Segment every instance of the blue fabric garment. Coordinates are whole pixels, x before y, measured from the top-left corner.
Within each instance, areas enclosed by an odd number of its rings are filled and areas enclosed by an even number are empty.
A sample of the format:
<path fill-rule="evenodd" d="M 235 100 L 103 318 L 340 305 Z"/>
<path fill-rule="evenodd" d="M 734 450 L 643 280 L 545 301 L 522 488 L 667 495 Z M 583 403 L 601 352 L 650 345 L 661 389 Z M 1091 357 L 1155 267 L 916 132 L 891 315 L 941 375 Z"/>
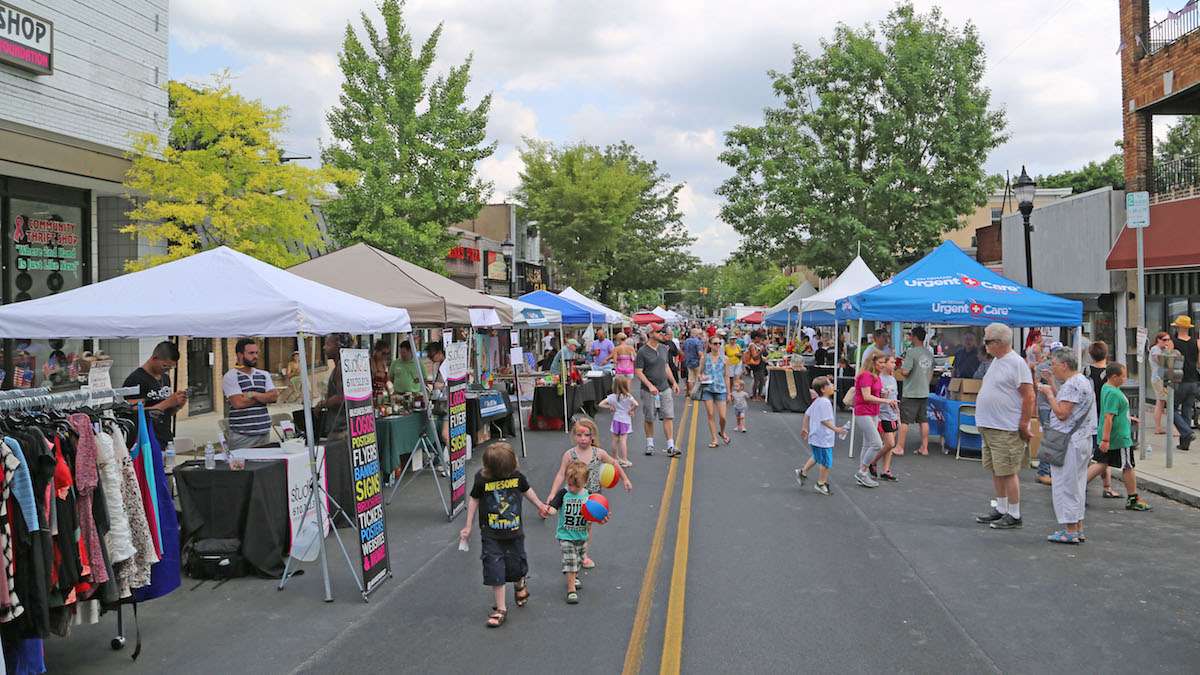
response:
<path fill-rule="evenodd" d="M 176 511 L 165 474 L 162 451 L 157 437 L 152 433 L 148 433 L 144 412 L 139 403 L 139 439 L 135 446 L 140 446 L 143 461 L 147 461 L 147 479 L 153 478 L 153 494 L 159 517 L 159 530 L 162 553 L 159 562 L 151 567 L 151 585 L 133 591 L 135 600 L 142 602 L 167 595 L 181 585 L 181 569 L 179 527 Z"/>
<path fill-rule="evenodd" d="M 4 641 L 4 659 L 9 675 L 39 675 L 46 672 L 43 644 L 43 640 L 38 638 Z"/>
<path fill-rule="evenodd" d="M 146 480 L 148 493 L 153 496 L 158 494 L 156 477 L 153 467 L 153 457 L 151 439 L 157 440 L 149 430 L 144 405 L 139 401 L 137 411 L 138 435 L 130 451 L 131 457 L 135 463 L 140 463 L 143 467 Z M 156 501 L 156 513 L 147 513 L 149 526 L 155 531 L 157 541 L 162 542 L 162 533 Z"/>
<path fill-rule="evenodd" d="M 12 451 L 20 463 L 13 476 L 12 489 L 13 494 L 16 498 L 26 524 L 30 532 L 37 531 L 40 525 L 36 508 L 36 501 L 29 468 L 20 445 L 14 438 L 4 437 L 3 441 Z"/>

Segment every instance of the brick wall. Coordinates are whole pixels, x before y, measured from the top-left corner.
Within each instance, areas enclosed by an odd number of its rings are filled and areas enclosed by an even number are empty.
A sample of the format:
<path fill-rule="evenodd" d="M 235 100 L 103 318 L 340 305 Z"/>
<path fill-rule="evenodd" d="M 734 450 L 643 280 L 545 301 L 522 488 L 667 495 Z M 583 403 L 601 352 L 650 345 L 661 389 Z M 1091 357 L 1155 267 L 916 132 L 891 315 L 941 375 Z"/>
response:
<path fill-rule="evenodd" d="M 1133 191 L 1151 189 L 1153 150 L 1153 126 L 1151 114 L 1133 110 L 1164 98 L 1167 94 L 1164 74 L 1171 73 L 1172 85 L 1171 92 L 1177 92 L 1200 82 L 1200 32 L 1186 36 L 1151 55 L 1146 55 L 1139 38 L 1149 29 L 1149 0 L 1120 0 L 1120 16 L 1122 95 L 1121 106 L 1123 118 L 1126 189 Z"/>
<path fill-rule="evenodd" d="M 0 65 L 0 118 L 122 150 L 128 150 L 133 132 L 157 131 L 158 124 L 167 121 L 167 96 L 163 86 L 167 80 L 168 0 L 66 2 L 46 0 L 11 0 L 13 5 L 54 22 L 54 75 L 37 76 L 13 67 Z"/>

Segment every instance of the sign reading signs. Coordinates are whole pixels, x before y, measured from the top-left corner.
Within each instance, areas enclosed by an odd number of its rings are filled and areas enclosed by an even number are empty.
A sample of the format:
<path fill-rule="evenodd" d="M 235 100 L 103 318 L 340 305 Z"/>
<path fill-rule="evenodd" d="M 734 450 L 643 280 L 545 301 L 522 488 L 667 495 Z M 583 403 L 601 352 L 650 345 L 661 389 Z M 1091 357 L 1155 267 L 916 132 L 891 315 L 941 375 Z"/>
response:
<path fill-rule="evenodd" d="M 387 547 L 379 453 L 373 407 L 369 351 L 361 349 L 342 349 L 340 354 L 352 476 L 354 491 L 354 506 L 352 513 L 359 534 L 361 558 L 361 575 L 364 593 L 368 594 L 389 576 L 389 559 Z"/>
<path fill-rule="evenodd" d="M 452 520 L 465 505 L 466 491 L 467 417 L 468 342 L 455 342 L 445 344 L 448 407 L 450 482 L 450 517 Z"/>
<path fill-rule="evenodd" d="M 0 0 L 0 63 L 5 63 L 39 75 L 49 75 L 53 73 L 53 23 Z"/>

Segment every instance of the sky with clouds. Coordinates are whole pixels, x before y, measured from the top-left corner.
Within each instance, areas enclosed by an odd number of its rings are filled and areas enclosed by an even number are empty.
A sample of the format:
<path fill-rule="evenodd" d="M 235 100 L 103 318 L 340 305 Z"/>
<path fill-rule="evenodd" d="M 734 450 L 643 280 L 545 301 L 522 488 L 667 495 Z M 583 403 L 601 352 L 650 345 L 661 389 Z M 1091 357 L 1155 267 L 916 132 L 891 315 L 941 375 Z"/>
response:
<path fill-rule="evenodd" d="M 730 173 L 717 159 L 725 131 L 738 124 L 758 124 L 764 107 L 774 105 L 766 70 L 789 66 L 793 43 L 813 53 L 839 21 L 855 26 L 878 21 L 896 4 L 890 0 L 744 0 L 737 2 L 678 0 L 587 2 L 583 0 L 409 0 L 405 17 L 418 42 L 443 22 L 438 70 L 473 56 L 472 101 L 489 92 L 494 95 L 488 134 L 499 144 L 496 154 L 478 168 L 496 186 L 493 201 L 502 201 L 517 182 L 521 164 L 517 153 L 523 137 L 605 144 L 627 139 L 686 186 L 680 197 L 688 227 L 699 239 L 693 251 L 705 261 L 718 262 L 739 245 L 738 234 L 719 220 L 716 188 Z M 1108 157 L 1121 133 L 1118 7 L 1116 0 L 915 0 L 922 11 L 938 3 L 953 24 L 975 23 L 986 46 L 992 104 L 1007 111 L 1010 139 L 989 157 L 988 172 L 1018 171 L 1024 162 L 1032 173 L 1050 173 Z M 172 0 L 170 22 L 170 69 L 172 78 L 207 82 L 212 74 L 228 67 L 238 92 L 290 110 L 285 146 L 290 153 L 317 156 L 320 139 L 328 139 L 324 113 L 337 102 L 341 77 L 336 58 L 348 22 L 360 27 L 360 10 L 377 19 L 375 0 Z M 1185 2 L 1151 1 L 1156 15 Z"/>

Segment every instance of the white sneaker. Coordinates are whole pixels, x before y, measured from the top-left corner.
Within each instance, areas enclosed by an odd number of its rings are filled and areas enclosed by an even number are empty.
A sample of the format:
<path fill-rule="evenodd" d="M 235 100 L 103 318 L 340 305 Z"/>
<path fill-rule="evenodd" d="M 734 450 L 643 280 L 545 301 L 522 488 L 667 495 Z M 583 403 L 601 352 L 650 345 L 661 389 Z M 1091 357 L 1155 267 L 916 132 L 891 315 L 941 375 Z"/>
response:
<path fill-rule="evenodd" d="M 644 455 L 649 456 L 653 455 L 654 451 L 654 446 L 652 445 L 648 445 L 647 444 Z"/>
<path fill-rule="evenodd" d="M 871 478 L 869 474 L 860 470 L 855 473 L 855 478 L 858 483 L 864 487 L 873 488 L 878 487 L 879 483 Z"/>

